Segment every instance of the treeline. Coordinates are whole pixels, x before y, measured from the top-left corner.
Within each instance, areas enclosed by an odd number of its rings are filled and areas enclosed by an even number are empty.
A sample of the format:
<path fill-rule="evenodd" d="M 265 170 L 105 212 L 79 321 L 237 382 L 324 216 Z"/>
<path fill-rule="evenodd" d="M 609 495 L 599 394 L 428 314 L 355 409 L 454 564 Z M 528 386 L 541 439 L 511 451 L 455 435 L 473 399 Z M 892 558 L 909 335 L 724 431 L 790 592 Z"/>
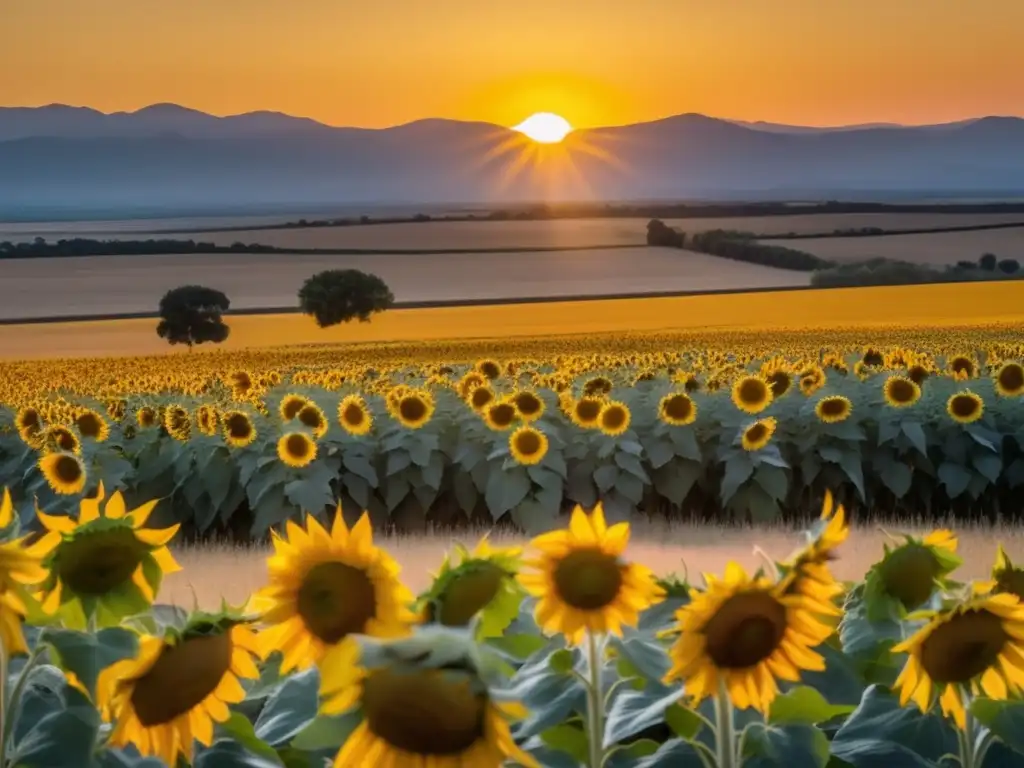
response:
<path fill-rule="evenodd" d="M 136 240 L 100 240 L 83 238 L 65 239 L 52 242 L 37 237 L 31 242 L 0 241 L 0 258 L 72 257 L 80 256 L 182 254 L 200 253 L 204 254 L 227 253 L 264 253 L 283 252 L 284 249 L 264 245 L 236 242 L 229 246 L 222 246 L 211 243 L 188 240 L 158 239 Z M 286 252 L 294 252 L 293 248 Z"/>
<path fill-rule="evenodd" d="M 847 287 L 1020 279 L 1024 276 L 1016 259 L 1001 259 L 988 252 L 975 261 L 963 260 L 954 265 L 941 267 L 879 257 L 859 262 L 838 264 L 805 251 L 758 241 L 753 233 L 725 230 L 718 230 L 689 234 L 665 225 L 661 220 L 655 219 L 648 222 L 647 243 L 656 246 L 673 247 L 770 267 L 813 273 L 810 283 L 816 287 Z"/>

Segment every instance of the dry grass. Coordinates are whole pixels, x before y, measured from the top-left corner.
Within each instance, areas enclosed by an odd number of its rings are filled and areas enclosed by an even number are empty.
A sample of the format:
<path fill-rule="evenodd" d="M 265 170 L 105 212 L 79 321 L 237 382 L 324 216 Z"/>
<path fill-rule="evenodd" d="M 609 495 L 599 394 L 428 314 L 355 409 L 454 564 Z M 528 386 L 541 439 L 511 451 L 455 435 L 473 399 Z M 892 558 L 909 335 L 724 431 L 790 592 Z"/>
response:
<path fill-rule="evenodd" d="M 702 254 L 646 246 L 637 248 L 491 254 L 327 256 L 288 254 L 234 254 L 146 256 L 114 256 L 0 261 L 0 317 L 15 318 L 155 311 L 163 293 L 187 281 L 225 291 L 235 309 L 296 306 L 298 291 L 305 279 L 319 270 L 335 268 L 353 268 L 377 274 L 389 285 L 398 301 L 475 300 L 686 290 L 736 290 L 808 285 L 809 274 L 726 260 Z"/>
<path fill-rule="evenodd" d="M 754 550 L 756 545 L 774 559 L 782 560 L 800 544 L 799 532 L 782 528 L 719 528 L 691 525 L 660 526 L 642 523 L 634 525 L 633 540 L 626 556 L 647 565 L 660 575 L 689 573 L 690 581 L 699 584 L 703 572 L 720 573 L 728 560 L 735 560 L 752 571 L 764 562 Z M 201 607 L 213 608 L 224 598 L 237 605 L 265 583 L 267 548 L 211 546 L 179 549 L 175 553 L 184 570 L 167 578 L 161 591 L 161 601 L 191 606 L 193 589 Z M 400 561 L 404 581 L 417 593 L 426 588 L 446 553 L 457 539 L 472 545 L 475 533 L 453 537 L 440 535 L 383 539 L 380 543 Z M 1024 559 L 1024 527 L 958 527 L 959 553 L 965 560 L 959 578 L 985 578 L 994 559 L 997 543 L 1002 543 L 1013 561 Z M 833 570 L 840 579 L 855 580 L 862 578 L 871 565 L 881 557 L 886 535 L 876 528 L 855 528 L 834 565 Z M 923 534 L 931 529 L 890 524 L 888 531 Z M 492 537 L 495 545 L 523 545 L 526 539 Z"/>
<path fill-rule="evenodd" d="M 768 332 L 784 329 L 821 330 L 826 333 L 837 328 L 885 329 L 900 326 L 924 327 L 940 332 L 945 328 L 994 324 L 1018 324 L 1024 321 L 1024 282 L 855 288 L 791 293 L 726 294 L 684 297 L 397 310 L 387 311 L 369 322 L 320 329 L 304 315 L 255 315 L 230 317 L 231 335 L 220 349 L 264 348 L 306 343 L 327 344 L 493 339 L 495 354 L 500 354 L 502 339 L 575 334 L 637 333 L 678 330 L 706 332 L 725 330 Z M 12 325 L 3 326 L 0 335 L 0 358 L 12 359 L 187 354 L 183 349 L 170 347 L 156 336 L 154 319 Z M 872 307 L 883 308 L 880 314 L 867 311 Z"/>
<path fill-rule="evenodd" d="M 264 229 L 211 232 L 189 231 L 194 227 L 202 228 L 273 224 L 300 219 L 301 215 L 281 216 L 93 222 L 59 222 L 40 224 L 0 224 L 0 240 L 28 241 L 38 236 L 46 238 L 95 237 L 106 239 L 146 239 L 151 237 L 195 240 L 227 245 L 240 241 L 289 248 L 416 249 L 525 248 L 546 247 L 596 247 L 612 245 L 644 245 L 648 218 L 609 218 L 482 222 L 445 222 L 268 230 Z M 958 214 L 908 213 L 867 213 L 863 214 L 798 214 L 783 216 L 669 219 L 666 223 L 689 232 L 721 228 L 765 234 L 826 233 L 838 229 L 872 227 L 887 229 L 937 228 L 1024 221 L 1024 213 Z M 173 234 L 153 234 L 165 230 L 181 230 Z M 310 214 L 310 220 L 328 217 Z"/>
<path fill-rule="evenodd" d="M 875 257 L 882 257 L 926 264 L 947 265 L 962 260 L 976 261 L 983 253 L 990 252 L 1001 258 L 1014 258 L 1024 261 L 1024 227 L 993 230 L 852 238 L 817 238 L 801 240 L 765 240 L 761 241 L 797 248 L 834 261 L 860 261 Z"/>

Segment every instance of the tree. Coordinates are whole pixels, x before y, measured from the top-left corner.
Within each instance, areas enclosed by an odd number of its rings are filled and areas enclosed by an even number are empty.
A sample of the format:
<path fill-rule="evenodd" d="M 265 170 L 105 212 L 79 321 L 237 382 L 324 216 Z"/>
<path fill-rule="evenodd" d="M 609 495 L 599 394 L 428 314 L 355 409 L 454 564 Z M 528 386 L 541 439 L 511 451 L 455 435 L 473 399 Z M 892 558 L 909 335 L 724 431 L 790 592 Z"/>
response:
<path fill-rule="evenodd" d="M 1019 262 L 1015 259 L 1010 258 L 999 261 L 998 266 L 999 270 L 1005 274 L 1016 274 L 1020 268 Z"/>
<path fill-rule="evenodd" d="M 981 269 L 988 271 L 995 271 L 997 264 L 997 256 L 991 253 L 985 253 L 979 258 L 978 262 Z"/>
<path fill-rule="evenodd" d="M 230 301 L 222 291 L 196 285 L 186 285 L 168 291 L 161 300 L 159 306 L 160 321 L 157 327 L 157 334 L 172 344 L 187 344 L 191 352 L 192 344 L 220 343 L 227 339 L 230 329 L 223 321 L 221 315 L 229 309 Z"/>
<path fill-rule="evenodd" d="M 394 296 L 382 279 L 375 275 L 352 269 L 339 270 L 329 270 L 315 274 L 305 281 L 298 294 L 300 309 L 306 314 L 314 317 L 319 327 L 323 328 L 356 319 L 362 322 L 368 322 L 372 314 L 390 308 L 394 302 Z"/>

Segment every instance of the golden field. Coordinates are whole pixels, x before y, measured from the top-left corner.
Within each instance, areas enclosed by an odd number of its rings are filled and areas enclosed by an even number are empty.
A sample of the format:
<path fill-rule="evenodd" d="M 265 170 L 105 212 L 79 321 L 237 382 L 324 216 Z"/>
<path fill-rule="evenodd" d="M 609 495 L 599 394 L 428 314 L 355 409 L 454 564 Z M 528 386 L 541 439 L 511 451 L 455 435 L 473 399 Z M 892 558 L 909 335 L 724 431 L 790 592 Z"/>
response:
<path fill-rule="evenodd" d="M 163 293 L 188 281 L 224 291 L 235 309 L 297 307 L 297 292 L 307 277 L 326 269 L 352 268 L 377 274 L 388 284 L 398 302 L 508 299 L 675 291 L 738 290 L 809 285 L 810 274 L 733 261 L 677 249 L 645 247 L 542 252 L 419 255 L 381 254 L 357 256 L 283 254 L 200 254 L 145 256 L 117 256 L 0 260 L 0 320 L 69 315 L 96 315 L 155 311 Z"/>
<path fill-rule="evenodd" d="M 783 245 L 812 253 L 823 258 L 840 262 L 854 262 L 879 257 L 933 265 L 950 265 L 962 260 L 975 261 L 986 252 L 994 253 L 1000 258 L 1014 258 L 1024 261 L 1024 227 L 989 230 L 866 237 L 838 238 L 814 238 L 795 240 L 774 240 L 766 239 L 761 242 Z"/>
<path fill-rule="evenodd" d="M 788 329 L 819 329 L 836 333 L 839 327 L 879 331 L 896 326 L 919 326 L 926 333 L 961 325 L 1007 324 L 1011 327 L 1024 321 L 1024 282 L 1000 282 L 749 293 L 642 299 L 583 301 L 419 309 L 394 309 L 378 315 L 369 323 L 353 323 L 320 330 L 312 319 L 299 314 L 230 316 L 231 336 L 219 349 L 231 351 L 301 344 L 353 345 L 339 348 L 339 354 L 360 355 L 359 344 L 477 339 L 479 354 L 502 354 L 510 340 L 552 335 L 572 336 L 673 331 L 782 331 Z M 0 327 L 0 357 L 9 359 L 188 354 L 180 348 L 172 348 L 156 336 L 154 319 L 8 325 Z"/>

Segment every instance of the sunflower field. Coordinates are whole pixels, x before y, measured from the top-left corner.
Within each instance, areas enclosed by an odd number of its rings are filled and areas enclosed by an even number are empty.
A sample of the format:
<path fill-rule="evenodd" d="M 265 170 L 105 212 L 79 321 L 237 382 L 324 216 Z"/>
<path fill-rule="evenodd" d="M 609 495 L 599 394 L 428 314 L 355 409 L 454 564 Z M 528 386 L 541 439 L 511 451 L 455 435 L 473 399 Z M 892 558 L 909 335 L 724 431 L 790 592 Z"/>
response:
<path fill-rule="evenodd" d="M 601 504 L 611 522 L 642 513 L 715 522 L 806 518 L 826 488 L 852 510 L 897 515 L 1019 518 L 1024 512 L 1024 346 L 1011 328 L 977 328 L 930 338 L 919 329 L 891 330 L 865 338 L 864 331 L 779 335 L 769 343 L 751 337 L 662 335 L 584 340 L 570 338 L 452 346 L 293 349 L 98 361 L 0 363 L 0 475 L 24 524 L 33 525 L 35 506 L 66 514 L 103 484 L 134 503 L 159 498 L 154 520 L 164 525 L 181 523 L 188 538 L 225 534 L 260 537 L 306 510 L 324 517 L 339 501 L 350 525 L 365 510 L 376 527 L 422 530 L 424 526 L 507 523 L 537 533 L 574 507 Z"/>
<path fill-rule="evenodd" d="M 922 538 L 892 535 L 892 545 L 860 584 L 838 582 L 829 570 L 850 532 L 845 512 L 826 491 L 821 515 L 789 557 L 750 574 L 733 562 L 695 586 L 628 560 L 629 522 L 608 525 L 601 507 L 574 510 L 567 526 L 538 536 L 524 549 L 494 547 L 485 536 L 472 550 L 459 546 L 443 562 L 430 587 L 417 597 L 403 584 L 399 564 L 375 542 L 369 514 L 348 526 L 339 510 L 323 524 L 312 514 L 275 532 L 264 585 L 243 605 L 191 611 L 157 602 L 162 577 L 180 568 L 169 548 L 180 527 L 153 525 L 154 500 L 131 509 L 120 492 L 100 488 L 69 514 L 35 513 L 42 533 L 24 535 L 7 491 L 0 506 L 0 765 L 23 768 L 290 768 L 384 766 L 391 768 L 671 768 L 941 766 L 980 768 L 1024 765 L 1024 573 L 998 547 L 990 580 L 957 583 L 957 537 L 941 528 Z"/>

